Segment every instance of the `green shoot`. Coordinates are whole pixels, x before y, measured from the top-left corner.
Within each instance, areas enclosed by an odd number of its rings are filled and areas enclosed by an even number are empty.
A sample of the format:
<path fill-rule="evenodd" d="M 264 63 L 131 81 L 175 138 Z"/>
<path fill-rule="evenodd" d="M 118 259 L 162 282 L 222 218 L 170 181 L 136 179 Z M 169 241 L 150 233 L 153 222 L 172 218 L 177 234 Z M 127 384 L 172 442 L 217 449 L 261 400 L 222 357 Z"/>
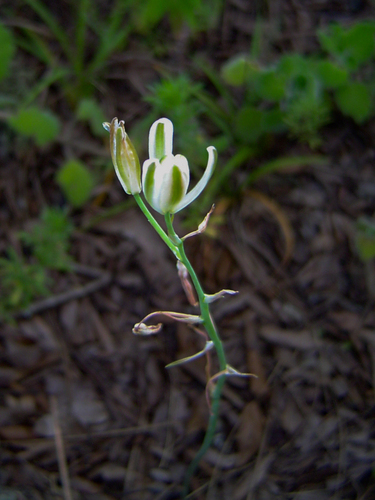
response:
<path fill-rule="evenodd" d="M 14 56 L 16 48 L 15 45 L 15 41 L 12 32 L 2 25 L 0 23 L 0 81 L 8 74 L 10 70 L 10 66 Z"/>

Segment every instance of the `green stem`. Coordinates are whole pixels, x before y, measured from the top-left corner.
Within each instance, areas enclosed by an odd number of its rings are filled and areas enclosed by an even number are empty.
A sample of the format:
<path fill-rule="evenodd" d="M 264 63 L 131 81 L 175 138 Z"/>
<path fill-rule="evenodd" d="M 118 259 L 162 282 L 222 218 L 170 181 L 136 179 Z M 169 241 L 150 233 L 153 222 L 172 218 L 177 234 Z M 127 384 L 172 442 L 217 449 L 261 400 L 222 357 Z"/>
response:
<path fill-rule="evenodd" d="M 227 363 L 223 346 L 218 334 L 212 317 L 209 309 L 209 305 L 206 301 L 206 297 L 198 278 L 185 252 L 183 241 L 178 236 L 174 231 L 171 214 L 166 214 L 165 218 L 168 232 L 168 235 L 176 246 L 179 252 L 180 256 L 179 260 L 184 264 L 190 276 L 197 293 L 198 297 L 203 324 L 210 338 L 213 342 L 216 350 L 219 362 L 220 372 L 224 372 L 227 368 Z M 191 478 L 194 474 L 200 461 L 211 445 L 214 435 L 218 418 L 221 395 L 225 379 L 224 373 L 223 376 L 219 376 L 211 396 L 211 412 L 205 436 L 202 445 L 187 471 L 183 487 L 183 498 L 186 497 L 189 491 L 189 486 Z"/>
<path fill-rule="evenodd" d="M 135 194 L 134 198 L 147 219 L 178 260 L 184 264 L 190 276 L 198 297 L 201 315 L 205 329 L 213 343 L 216 350 L 219 362 L 220 372 L 224 372 L 227 368 L 227 364 L 223 345 L 216 330 L 214 322 L 209 309 L 209 305 L 206 301 L 206 295 L 203 290 L 195 271 L 186 255 L 183 242 L 176 233 L 173 226 L 173 217 L 167 213 L 165 217 L 168 233 L 168 235 L 162 228 L 150 212 L 144 202 L 140 194 Z M 188 495 L 190 482 L 201 460 L 211 445 L 215 433 L 219 412 L 219 408 L 222 390 L 225 382 L 225 372 L 223 375 L 219 376 L 211 395 L 211 412 L 205 436 L 202 444 L 195 457 L 189 466 L 185 477 L 182 494 L 184 499 Z"/>
<path fill-rule="evenodd" d="M 133 196 L 142 211 L 150 223 L 161 238 L 170 249 L 178 260 L 181 260 L 179 251 L 176 245 L 172 243 L 170 238 L 155 219 L 145 204 L 140 194 L 135 194 Z"/>
<path fill-rule="evenodd" d="M 225 374 L 224 376 L 219 377 L 211 397 L 211 411 L 209 420 L 203 443 L 189 466 L 185 476 L 182 493 L 182 498 L 186 498 L 189 492 L 190 481 L 196 470 L 201 460 L 210 447 L 214 437 L 219 413 L 219 405 L 220 403 L 222 390 L 226 379 Z"/>

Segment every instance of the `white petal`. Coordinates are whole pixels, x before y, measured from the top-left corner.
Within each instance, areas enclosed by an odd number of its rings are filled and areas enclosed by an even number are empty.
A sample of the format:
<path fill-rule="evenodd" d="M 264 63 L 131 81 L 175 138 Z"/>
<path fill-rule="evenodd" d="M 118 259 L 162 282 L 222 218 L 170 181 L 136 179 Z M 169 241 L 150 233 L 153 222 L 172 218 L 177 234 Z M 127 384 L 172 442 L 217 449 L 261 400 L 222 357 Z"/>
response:
<path fill-rule="evenodd" d="M 183 199 L 175 208 L 174 213 L 175 213 L 181 210 L 191 203 L 192 201 L 198 197 L 206 186 L 208 182 L 211 177 L 217 162 L 217 153 L 216 149 L 212 146 L 207 148 L 209 156 L 207 166 L 205 171 L 201 179 L 196 185 Z"/>
<path fill-rule="evenodd" d="M 150 129 L 149 136 L 149 159 L 156 158 L 160 160 L 165 156 L 172 154 L 173 144 L 173 123 L 169 119 L 165 118 L 161 118 L 153 123 Z"/>
<path fill-rule="evenodd" d="M 187 191 L 189 180 L 189 167 L 186 158 L 180 155 L 175 156 L 173 155 L 168 155 L 161 160 L 156 173 L 155 186 L 155 197 L 157 197 L 157 205 L 161 214 L 171 210 L 174 214 L 174 204 L 171 206 L 171 194 L 174 190 L 173 181 L 174 183 L 173 174 L 173 168 L 176 166 L 180 170 L 182 179 L 182 190 L 181 194 L 183 199 Z"/>
<path fill-rule="evenodd" d="M 186 184 L 186 191 L 187 189 L 189 184 L 190 178 L 190 171 L 188 161 L 186 157 L 180 154 L 178 154 L 174 156 L 174 165 L 178 166 L 181 172 L 183 177 Z"/>

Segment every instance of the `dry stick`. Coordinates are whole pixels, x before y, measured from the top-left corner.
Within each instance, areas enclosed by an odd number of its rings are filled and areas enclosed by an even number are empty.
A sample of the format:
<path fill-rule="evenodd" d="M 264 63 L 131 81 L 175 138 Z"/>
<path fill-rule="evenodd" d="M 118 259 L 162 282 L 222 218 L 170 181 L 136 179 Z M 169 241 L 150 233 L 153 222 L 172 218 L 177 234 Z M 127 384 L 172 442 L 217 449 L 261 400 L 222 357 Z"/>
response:
<path fill-rule="evenodd" d="M 78 287 L 36 302 L 29 307 L 16 314 L 15 318 L 29 318 L 34 315 L 43 311 L 63 304 L 69 301 L 82 298 L 102 288 L 110 283 L 112 277 L 109 273 L 103 272 L 101 277 L 92 281 L 81 287 Z"/>
<path fill-rule="evenodd" d="M 57 399 L 55 396 L 51 396 L 50 400 L 50 404 L 52 413 L 53 421 L 54 435 L 58 464 L 59 471 L 63 489 L 64 499 L 67 500 L 73 500 L 71 489 L 66 457 L 61 429 L 59 422 L 58 407 Z"/>
<path fill-rule="evenodd" d="M 85 440 L 92 441 L 93 439 L 114 438 L 114 437 L 133 436 L 140 434 L 152 433 L 160 429 L 163 429 L 167 427 L 178 427 L 181 423 L 177 421 L 172 421 L 168 422 L 162 422 L 155 424 L 148 424 L 137 427 L 131 427 L 115 429 L 111 429 L 103 431 L 95 431 L 87 433 L 68 434 L 62 435 L 63 439 L 66 441 L 78 441 Z M 9 439 L 1 438 L 0 436 L 0 443 L 14 444 L 14 445 L 18 446 L 21 440 L 23 444 L 28 445 L 34 443 L 53 443 L 52 438 L 32 438 L 26 439 L 23 437 Z"/>

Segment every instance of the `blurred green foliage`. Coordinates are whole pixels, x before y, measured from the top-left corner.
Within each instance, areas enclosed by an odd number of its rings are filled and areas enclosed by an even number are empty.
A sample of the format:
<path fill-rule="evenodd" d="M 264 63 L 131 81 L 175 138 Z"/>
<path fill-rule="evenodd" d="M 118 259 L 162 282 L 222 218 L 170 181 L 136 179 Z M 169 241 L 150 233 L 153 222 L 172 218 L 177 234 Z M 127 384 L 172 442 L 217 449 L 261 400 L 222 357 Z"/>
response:
<path fill-rule="evenodd" d="M 174 144 L 175 152 L 185 152 L 191 160 L 191 167 L 193 172 L 197 173 L 196 165 L 202 165 L 206 163 L 206 140 L 202 128 L 199 123 L 199 119 L 203 111 L 203 107 L 196 97 L 202 88 L 201 84 L 193 82 L 188 75 L 182 74 L 174 78 L 164 78 L 150 88 L 150 94 L 144 99 L 152 105 L 152 112 L 145 118 L 145 125 L 148 129 L 151 124 L 161 116 L 168 116 L 173 122 L 175 131 L 174 138 Z"/>
<path fill-rule="evenodd" d="M 11 63 L 13 59 L 16 50 L 15 41 L 12 32 L 4 26 L 0 25 L 0 80 L 4 78 L 9 72 Z"/>
<path fill-rule="evenodd" d="M 62 190 L 67 200 L 73 207 L 78 208 L 82 207 L 87 202 L 91 195 L 94 184 L 94 179 L 91 172 L 81 160 L 72 159 L 64 163 L 57 172 L 56 177 L 57 182 Z"/>
<path fill-rule="evenodd" d="M 186 23 L 193 32 L 208 29 L 216 23 L 223 7 L 223 0 L 208 0 L 204 2 L 197 0 L 186 0 L 182 3 L 178 0 L 114 0 L 103 3 L 92 0 L 81 0 L 67 2 L 65 7 L 72 21 L 69 31 L 65 29 L 63 19 L 58 17 L 42 0 L 21 0 L 30 10 L 30 15 L 44 24 L 48 31 L 39 29 L 32 23 L 25 23 L 18 32 L 17 44 L 35 57 L 53 72 L 67 99 L 76 107 L 81 99 L 92 96 L 104 77 L 111 54 L 125 50 L 131 33 L 140 33 L 148 35 L 163 18 L 168 19 L 173 31 L 179 31 Z"/>
<path fill-rule="evenodd" d="M 44 268 L 37 263 L 33 264 L 26 263 L 23 256 L 19 256 L 13 248 L 8 248 L 8 257 L 0 258 L 0 278 L 1 283 L 0 292 L 0 320 L 10 321 L 14 313 L 28 306 L 36 297 L 48 295 L 47 276 Z"/>
<path fill-rule="evenodd" d="M 102 124 L 106 119 L 102 109 L 95 99 L 91 98 L 85 98 L 80 101 L 78 105 L 76 114 L 78 119 L 87 122 L 93 135 L 99 137 L 103 137 L 107 135 L 107 132 L 103 128 Z"/>
<path fill-rule="evenodd" d="M 375 220 L 371 218 L 367 217 L 362 217 L 357 220 L 356 229 L 356 246 L 360 259 L 365 262 L 369 261 L 375 258 Z"/>
<path fill-rule="evenodd" d="M 70 240 L 74 227 L 69 219 L 66 211 L 58 208 L 46 208 L 42 213 L 39 221 L 27 232 L 21 232 L 18 236 L 26 251 L 20 255 L 12 247 L 7 250 L 7 257 L 0 257 L 0 320 L 10 321 L 17 312 L 28 307 L 35 299 L 49 294 L 49 288 L 52 282 L 47 270 L 70 271 L 73 259 L 69 256 Z"/>
<path fill-rule="evenodd" d="M 340 25 L 332 25 L 326 29 L 318 31 L 318 38 L 322 47 L 322 53 L 311 56 L 296 54 L 285 54 L 274 63 L 264 67 L 257 61 L 246 55 L 235 56 L 222 67 L 221 76 L 228 85 L 247 88 L 250 92 L 238 113 L 241 114 L 248 101 L 264 114 L 271 109 L 280 113 L 274 116 L 274 126 L 285 124 L 292 135 L 314 147 L 320 144 L 319 130 L 330 121 L 335 106 L 344 114 L 360 124 L 374 115 L 374 95 L 375 21 L 362 21 L 349 28 L 345 28 Z M 259 139 L 261 118 L 253 112 L 247 120 L 240 119 L 240 128 L 243 132 L 246 126 L 259 130 L 250 134 L 250 140 Z M 263 133 L 270 131 L 264 128 Z M 370 66 L 370 71 L 365 71 Z"/>
<path fill-rule="evenodd" d="M 181 29 L 184 24 L 187 24 L 192 31 L 201 31 L 209 29 L 215 26 L 223 7 L 224 0 L 207 0 L 203 2 L 200 0 L 148 0 L 140 1 L 135 0 L 132 5 L 132 10 L 131 15 L 135 22 L 136 28 L 145 33 L 156 26 L 164 17 L 168 18 L 173 31 L 177 31 Z"/>
<path fill-rule="evenodd" d="M 125 21 L 133 0 L 117 0 L 110 3 L 109 8 L 103 9 L 99 3 L 88 0 L 80 0 L 66 4 L 72 20 L 73 33 L 65 29 L 63 21 L 56 16 L 42 0 L 23 0 L 33 15 L 47 27 L 48 31 L 40 33 L 34 26 L 30 25 L 23 27 L 17 38 L 18 45 L 38 59 L 51 71 L 57 71 L 63 68 L 64 72 L 59 71 L 57 80 L 67 99 L 75 106 L 81 99 L 92 95 L 98 82 L 103 75 L 108 59 L 114 52 L 125 48 L 131 28 L 131 24 Z"/>
<path fill-rule="evenodd" d="M 373 115 L 373 100 L 371 95 L 369 86 L 361 82 L 350 82 L 347 84 L 337 89 L 335 96 L 336 103 L 342 113 L 354 119 L 359 124 L 364 122 Z"/>
<path fill-rule="evenodd" d="M 69 254 L 70 244 L 70 240 L 74 227 L 65 210 L 51 207 L 44 210 L 41 215 L 40 219 L 29 232 L 21 232 L 19 236 L 22 242 L 31 249 L 33 255 L 40 265 L 48 269 L 53 269 L 61 271 L 69 271 L 71 268 L 72 260 Z"/>
<path fill-rule="evenodd" d="M 364 64 L 374 58 L 375 42 L 375 21 L 361 21 L 348 28 L 346 28 L 339 24 L 331 24 L 327 30 L 322 29 L 318 31 L 318 37 L 321 45 L 324 50 L 333 57 L 336 61 L 350 72 L 356 71 Z"/>
<path fill-rule="evenodd" d="M 50 111 L 41 109 L 36 106 L 31 106 L 31 107 L 19 109 L 14 115 L 9 118 L 8 122 L 15 131 L 22 135 L 33 138 L 39 147 L 43 147 L 56 139 L 60 129 L 60 122 L 56 115 Z"/>

